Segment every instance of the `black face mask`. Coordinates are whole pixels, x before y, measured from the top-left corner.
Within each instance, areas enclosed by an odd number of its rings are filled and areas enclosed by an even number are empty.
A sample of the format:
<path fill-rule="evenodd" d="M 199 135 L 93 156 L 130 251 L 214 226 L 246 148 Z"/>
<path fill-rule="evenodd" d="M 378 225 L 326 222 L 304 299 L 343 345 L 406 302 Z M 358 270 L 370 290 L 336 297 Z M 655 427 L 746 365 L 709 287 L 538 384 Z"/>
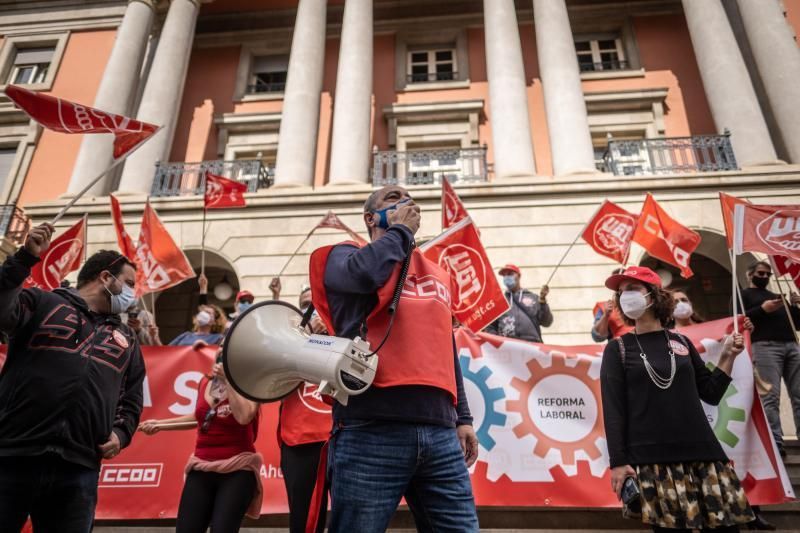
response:
<path fill-rule="evenodd" d="M 752 279 L 752 283 L 758 288 L 761 289 L 765 289 L 767 286 L 769 282 L 769 278 L 763 277 L 758 277 L 754 276 Z"/>

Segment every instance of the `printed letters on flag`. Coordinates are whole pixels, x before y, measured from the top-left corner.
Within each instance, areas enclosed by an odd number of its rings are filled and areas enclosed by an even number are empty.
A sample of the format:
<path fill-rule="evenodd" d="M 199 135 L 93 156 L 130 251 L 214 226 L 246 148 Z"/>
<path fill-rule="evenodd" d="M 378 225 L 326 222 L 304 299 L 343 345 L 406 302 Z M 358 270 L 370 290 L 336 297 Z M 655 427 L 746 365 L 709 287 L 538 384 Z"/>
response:
<path fill-rule="evenodd" d="M 343 223 L 339 217 L 336 214 L 329 210 L 323 218 L 312 230 L 309 235 L 319 228 L 331 228 L 340 230 L 346 232 L 352 238 L 361 245 L 365 245 L 368 244 L 366 240 L 353 230 Z"/>
<path fill-rule="evenodd" d="M 82 263 L 86 239 L 86 215 L 82 219 L 57 238 L 51 241 L 50 245 L 41 255 L 41 260 L 35 264 L 28 279 L 24 282 L 24 287 L 34 287 L 44 290 L 49 291 L 59 287 L 62 280 L 70 273 L 78 269 Z"/>
<path fill-rule="evenodd" d="M 137 260 L 136 252 L 136 248 L 130 236 L 125 230 L 120 205 L 118 199 L 113 195 L 109 195 L 112 215 L 112 220 L 115 230 L 120 251 L 126 258 L 133 262 Z"/>
<path fill-rule="evenodd" d="M 636 229 L 633 235 L 633 241 L 638 243 L 652 256 L 668 263 L 680 269 L 682 277 L 687 278 L 691 277 L 693 273 L 689 265 L 691 255 L 700 243 L 701 239 L 699 234 L 673 220 L 657 203 L 649 192 L 640 213 Z"/>
<path fill-rule="evenodd" d="M 793 261 L 785 256 L 777 255 L 773 257 L 776 269 L 776 274 L 779 276 L 788 276 L 793 282 L 798 289 L 800 289 L 800 262 Z"/>
<path fill-rule="evenodd" d="M 158 217 L 157 213 L 148 202 L 145 208 L 143 215 L 137 250 L 137 297 L 151 292 L 164 290 L 178 284 L 187 279 L 195 277 L 195 273 L 189 262 L 182 251 L 176 244 Z"/>
<path fill-rule="evenodd" d="M 244 194 L 247 190 L 247 184 L 229 179 L 207 172 L 205 178 L 205 184 L 204 205 L 206 209 L 216 209 L 232 207 L 245 207 L 246 205 Z"/>
<path fill-rule="evenodd" d="M 446 177 L 442 177 L 442 202 L 441 206 L 442 216 L 442 230 L 447 229 L 468 216 L 468 214 L 460 199 Z"/>
<path fill-rule="evenodd" d="M 727 244 L 729 249 L 733 249 L 734 209 L 736 205 L 750 203 L 750 202 L 722 192 L 719 192 L 720 203 L 723 219 L 726 235 Z"/>
<path fill-rule="evenodd" d="M 113 154 L 115 159 L 120 158 L 160 129 L 155 125 L 143 122 L 51 96 L 31 91 L 17 86 L 8 85 L 4 93 L 32 118 L 49 129 L 64 133 L 112 133 L 115 137 Z"/>
<path fill-rule="evenodd" d="M 735 206 L 734 225 L 734 247 L 736 255 L 745 252 L 760 252 L 770 255 L 781 255 L 795 262 L 800 262 L 800 205 L 790 205 L 780 206 L 768 205 L 740 204 Z"/>
<path fill-rule="evenodd" d="M 508 311 L 508 304 L 496 278 L 475 226 L 470 217 L 466 217 L 434 239 L 424 244 L 421 248 L 425 257 L 449 271 L 453 285 L 453 313 L 460 322 L 474 331 L 479 331 Z"/>
<path fill-rule="evenodd" d="M 626 264 L 630 248 L 631 240 L 637 221 L 637 216 L 630 213 L 612 202 L 606 200 L 589 223 L 581 236 L 598 254 L 608 257 L 621 264 Z"/>

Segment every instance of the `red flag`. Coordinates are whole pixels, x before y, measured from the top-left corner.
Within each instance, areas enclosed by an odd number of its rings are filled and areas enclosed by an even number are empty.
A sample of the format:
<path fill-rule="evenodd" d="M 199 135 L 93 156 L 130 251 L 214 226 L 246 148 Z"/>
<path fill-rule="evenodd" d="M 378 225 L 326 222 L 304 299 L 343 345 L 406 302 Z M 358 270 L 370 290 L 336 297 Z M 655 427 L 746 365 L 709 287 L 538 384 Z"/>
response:
<path fill-rule="evenodd" d="M 793 261 L 786 256 L 776 255 L 773 258 L 778 276 L 788 276 L 794 283 L 797 288 L 800 289 L 800 262 Z"/>
<path fill-rule="evenodd" d="M 331 228 L 340 230 L 345 232 L 361 245 L 367 245 L 367 241 L 354 231 L 343 223 L 336 214 L 329 210 L 320 222 L 312 230 L 309 235 L 319 228 Z"/>
<path fill-rule="evenodd" d="M 637 216 L 632 214 L 607 199 L 601 206 L 585 228 L 582 237 L 598 254 L 608 257 L 621 264 L 626 264 L 629 254 L 632 235 L 637 224 Z"/>
<path fill-rule="evenodd" d="M 446 177 L 442 177 L 442 229 L 444 230 L 450 227 L 459 221 L 467 217 L 468 214 L 460 199 Z"/>
<path fill-rule="evenodd" d="M 450 274 L 454 291 L 452 301 L 453 313 L 460 322 L 474 331 L 480 331 L 506 312 L 509 307 L 478 234 L 477 229 L 468 215 L 439 236 L 424 244 L 421 248 L 425 257 L 446 269 Z"/>
<path fill-rule="evenodd" d="M 157 213 L 147 202 L 143 215 L 137 250 L 137 297 L 150 292 L 164 290 L 178 284 L 187 279 L 193 278 L 196 274 L 182 251 L 176 244 L 158 217 Z"/>
<path fill-rule="evenodd" d="M 115 159 L 120 158 L 156 132 L 159 128 L 154 125 L 104 111 L 44 94 L 30 91 L 20 87 L 8 85 L 4 93 L 32 118 L 49 129 L 64 133 L 113 133 L 115 137 L 113 154 Z"/>
<path fill-rule="evenodd" d="M 800 262 L 800 205 L 788 205 L 782 206 L 745 204 L 736 205 L 734 219 L 734 248 L 736 255 L 747 251 L 763 253 L 774 256 L 779 255 L 784 256 L 792 261 Z"/>
<path fill-rule="evenodd" d="M 35 264 L 28 279 L 24 282 L 24 287 L 34 287 L 49 291 L 58 287 L 67 274 L 76 270 L 80 267 L 84 254 L 86 239 L 86 215 L 83 218 L 56 239 L 52 241 L 49 247 L 42 253 L 40 261 Z"/>
<path fill-rule="evenodd" d="M 206 173 L 204 203 L 205 209 L 216 209 L 232 207 L 245 207 L 246 205 L 244 194 L 247 190 L 247 184 L 232 180 L 207 172 Z"/>
<path fill-rule="evenodd" d="M 135 263 L 136 259 L 136 248 L 130 236 L 125 230 L 120 205 L 118 199 L 113 195 L 109 195 L 112 215 L 112 220 L 115 230 L 120 251 L 126 258 Z"/>
<path fill-rule="evenodd" d="M 687 278 L 691 277 L 693 273 L 689 265 L 691 253 L 700 245 L 701 238 L 699 234 L 673 220 L 657 203 L 649 192 L 640 213 L 637 225 L 633 235 L 633 241 L 639 243 L 652 256 L 675 266 L 681 270 L 682 277 Z"/>
<path fill-rule="evenodd" d="M 736 205 L 750 203 L 750 202 L 722 192 L 719 192 L 720 203 L 726 235 L 727 244 L 729 249 L 733 249 L 734 210 Z"/>

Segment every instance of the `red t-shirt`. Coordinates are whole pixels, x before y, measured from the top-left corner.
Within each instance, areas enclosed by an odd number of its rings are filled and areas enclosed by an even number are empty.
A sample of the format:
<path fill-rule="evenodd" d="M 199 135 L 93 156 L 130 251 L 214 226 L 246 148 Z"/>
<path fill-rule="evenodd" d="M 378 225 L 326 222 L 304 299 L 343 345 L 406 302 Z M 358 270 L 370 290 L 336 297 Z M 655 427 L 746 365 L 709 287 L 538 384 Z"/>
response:
<path fill-rule="evenodd" d="M 211 419 L 206 432 L 200 430 L 207 414 L 211 407 L 205 398 L 205 391 L 211 381 L 203 378 L 198 389 L 198 398 L 196 403 L 195 416 L 198 426 L 195 454 L 198 458 L 207 461 L 214 461 L 227 459 L 243 452 L 255 452 L 254 443 L 258 433 L 258 427 L 259 411 L 249 424 L 242 425 L 237 422 L 226 399 L 219 403 L 216 409 L 216 413 Z"/>

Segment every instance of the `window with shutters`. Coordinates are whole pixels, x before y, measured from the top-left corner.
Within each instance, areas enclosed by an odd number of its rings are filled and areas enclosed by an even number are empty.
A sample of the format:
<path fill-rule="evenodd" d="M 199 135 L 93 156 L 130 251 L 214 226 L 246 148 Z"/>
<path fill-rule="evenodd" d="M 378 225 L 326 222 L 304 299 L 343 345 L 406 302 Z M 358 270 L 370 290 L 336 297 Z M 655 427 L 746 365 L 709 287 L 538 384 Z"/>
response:
<path fill-rule="evenodd" d="M 459 79 L 458 77 L 456 47 L 446 47 L 444 48 L 433 48 L 422 50 L 409 50 L 407 58 L 407 83 L 421 83 L 443 81 L 451 81 Z"/>
<path fill-rule="evenodd" d="M 26 48 L 17 49 L 14 59 L 13 64 L 6 83 L 20 85 L 40 84 L 45 82 L 55 51 L 55 46 L 47 46 L 49 47 Z"/>
<path fill-rule="evenodd" d="M 247 89 L 247 94 L 274 93 L 279 93 L 284 92 L 287 78 L 289 57 L 285 55 L 276 55 L 274 56 L 253 56 L 251 64 L 251 71 L 249 83 Z"/>
<path fill-rule="evenodd" d="M 629 68 L 622 39 L 619 35 L 614 34 L 610 34 L 597 38 L 584 38 L 576 37 L 575 41 L 575 45 L 579 66 L 581 72 L 589 72 L 615 70 L 624 70 Z"/>

